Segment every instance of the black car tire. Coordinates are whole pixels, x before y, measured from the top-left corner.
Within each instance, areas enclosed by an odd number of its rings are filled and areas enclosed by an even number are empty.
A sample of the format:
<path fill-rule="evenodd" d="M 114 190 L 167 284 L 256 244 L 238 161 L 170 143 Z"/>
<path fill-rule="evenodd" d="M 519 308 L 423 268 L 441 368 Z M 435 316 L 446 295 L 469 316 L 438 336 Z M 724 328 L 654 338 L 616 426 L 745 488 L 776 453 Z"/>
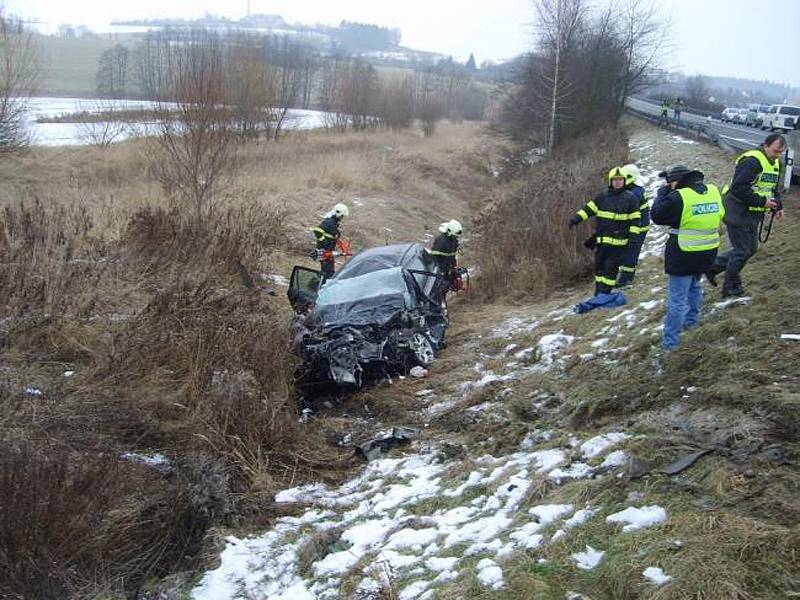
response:
<path fill-rule="evenodd" d="M 417 366 L 428 367 L 433 363 L 435 356 L 434 348 L 428 336 L 419 332 L 415 332 L 409 340 L 408 347 L 411 359 Z"/>

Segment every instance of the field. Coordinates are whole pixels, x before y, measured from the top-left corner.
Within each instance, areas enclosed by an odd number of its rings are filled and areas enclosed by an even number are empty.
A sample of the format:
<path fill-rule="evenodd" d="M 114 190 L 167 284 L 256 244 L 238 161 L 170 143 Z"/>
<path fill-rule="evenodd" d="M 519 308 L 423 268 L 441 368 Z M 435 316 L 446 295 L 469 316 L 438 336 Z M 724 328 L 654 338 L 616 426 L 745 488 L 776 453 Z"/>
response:
<path fill-rule="evenodd" d="M 118 43 L 126 44 L 123 37 L 113 38 L 107 35 L 70 39 L 53 36 L 37 36 L 42 52 L 42 76 L 38 91 L 41 95 L 74 97 L 96 97 L 96 86 L 95 77 L 100 56 L 106 50 Z"/>

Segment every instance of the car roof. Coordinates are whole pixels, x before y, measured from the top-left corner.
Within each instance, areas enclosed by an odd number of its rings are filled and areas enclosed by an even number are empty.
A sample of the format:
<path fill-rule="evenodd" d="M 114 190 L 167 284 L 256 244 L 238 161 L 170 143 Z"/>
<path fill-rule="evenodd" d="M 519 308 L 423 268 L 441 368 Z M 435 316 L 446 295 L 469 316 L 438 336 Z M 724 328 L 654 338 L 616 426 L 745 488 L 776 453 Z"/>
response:
<path fill-rule="evenodd" d="M 432 261 L 425 251 L 425 247 L 419 243 L 407 243 L 375 247 L 363 250 L 350 259 L 339 271 L 334 278 L 343 279 L 363 275 L 375 271 L 400 266 L 418 269 L 433 268 Z"/>

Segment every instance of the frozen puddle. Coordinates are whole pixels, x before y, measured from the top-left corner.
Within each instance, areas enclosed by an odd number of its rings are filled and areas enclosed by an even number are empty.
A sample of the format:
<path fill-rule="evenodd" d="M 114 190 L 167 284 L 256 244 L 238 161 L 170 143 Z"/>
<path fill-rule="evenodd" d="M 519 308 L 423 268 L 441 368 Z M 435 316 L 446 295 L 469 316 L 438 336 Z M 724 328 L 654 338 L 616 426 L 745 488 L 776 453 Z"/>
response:
<path fill-rule="evenodd" d="M 302 515 L 280 517 L 272 529 L 255 538 L 228 537 L 217 568 L 206 573 L 191 595 L 198 600 L 299 598 L 340 598 L 343 580 L 355 582 L 366 597 L 390 583 L 398 586 L 399 598 L 433 598 L 436 589 L 461 576 L 475 577 L 488 591 L 504 588 L 503 561 L 516 551 L 540 547 L 563 537 L 595 516 L 597 509 L 566 504 L 530 505 L 526 499 L 531 486 L 546 479 L 557 485 L 571 478 L 607 476 L 603 471 L 621 463 L 620 451 L 606 452 L 628 437 L 623 433 L 609 433 L 582 441 L 573 439 L 573 447 L 543 447 L 551 437 L 547 432 L 536 432 L 522 445 L 526 450 L 499 457 L 485 455 L 475 459 L 472 469 L 465 473 L 459 461 L 437 462 L 436 453 L 378 460 L 368 464 L 361 475 L 333 490 L 317 483 L 287 490 L 276 495 L 276 502 L 306 503 L 309 507 Z M 633 515 L 624 511 L 616 516 L 629 527 L 652 521 L 659 516 L 650 513 Z M 598 563 L 603 553 L 590 549 L 575 560 L 581 569 Z M 580 461 L 591 459 L 596 468 Z"/>

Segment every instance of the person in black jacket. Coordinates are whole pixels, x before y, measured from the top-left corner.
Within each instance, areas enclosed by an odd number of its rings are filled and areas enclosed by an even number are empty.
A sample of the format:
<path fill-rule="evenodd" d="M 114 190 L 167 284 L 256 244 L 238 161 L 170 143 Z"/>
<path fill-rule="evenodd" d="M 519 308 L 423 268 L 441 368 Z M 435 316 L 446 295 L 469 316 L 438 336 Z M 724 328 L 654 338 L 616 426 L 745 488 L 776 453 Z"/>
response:
<path fill-rule="evenodd" d="M 749 259 L 757 251 L 760 226 L 768 210 L 772 211 L 779 220 L 783 215 L 783 207 L 778 187 L 780 168 L 780 158 L 786 147 L 785 138 L 778 134 L 772 134 L 767 137 L 759 148 L 745 152 L 737 158 L 735 170 L 731 183 L 723 198 L 726 211 L 725 220 L 728 236 L 732 246 L 730 250 L 719 254 L 713 266 L 706 274 L 710 283 L 716 287 L 716 275 L 724 271 L 725 277 L 722 292 L 723 297 L 745 295 L 742 285 L 740 273 Z"/>
<path fill-rule="evenodd" d="M 443 223 L 439 227 L 439 234 L 434 240 L 428 253 L 433 256 L 438 266 L 441 277 L 441 294 L 444 296 L 450 287 L 453 280 L 457 275 L 457 252 L 459 248 L 459 238 L 463 232 L 463 228 L 460 222 L 454 219 Z"/>
<path fill-rule="evenodd" d="M 641 218 L 639 223 L 631 227 L 631 231 L 635 234 L 628 243 L 624 262 L 620 267 L 619 278 L 616 287 L 621 287 L 631 284 L 634 280 L 639 258 L 650 224 L 650 206 L 643 186 L 644 182 L 636 165 L 631 163 L 623 167 L 626 177 L 626 188 L 636 196 L 640 203 Z"/>
<path fill-rule="evenodd" d="M 596 228 L 594 234 L 585 244 L 595 250 L 595 294 L 610 293 L 616 285 L 619 269 L 625 258 L 628 243 L 635 235 L 634 230 L 641 220 L 640 203 L 637 197 L 631 192 L 625 189 L 626 181 L 625 174 L 621 167 L 615 167 L 608 172 L 608 189 L 591 200 L 571 218 L 568 224 L 570 228 L 592 217 L 596 217 Z"/>
<path fill-rule="evenodd" d="M 341 235 L 339 225 L 342 219 L 350 214 L 348 207 L 344 204 L 338 203 L 333 209 L 322 221 L 319 226 L 312 230 L 316 239 L 316 248 L 318 252 L 327 252 L 330 256 L 321 258 L 320 260 L 322 279 L 322 283 L 334 275 L 335 267 L 334 257 L 332 253 L 336 248 L 337 241 Z"/>
<path fill-rule="evenodd" d="M 658 175 L 666 178 L 667 184 L 659 188 L 651 212 L 652 221 L 657 224 L 671 226 L 670 235 L 665 247 L 665 271 L 669 277 L 667 305 L 662 342 L 662 346 L 667 350 L 677 348 L 681 331 L 698 325 L 703 295 L 701 277 L 714 263 L 719 245 L 719 227 L 724 210 L 720 193 L 716 186 L 704 184 L 704 175 L 699 171 L 690 169 L 683 165 L 673 165 Z"/>

